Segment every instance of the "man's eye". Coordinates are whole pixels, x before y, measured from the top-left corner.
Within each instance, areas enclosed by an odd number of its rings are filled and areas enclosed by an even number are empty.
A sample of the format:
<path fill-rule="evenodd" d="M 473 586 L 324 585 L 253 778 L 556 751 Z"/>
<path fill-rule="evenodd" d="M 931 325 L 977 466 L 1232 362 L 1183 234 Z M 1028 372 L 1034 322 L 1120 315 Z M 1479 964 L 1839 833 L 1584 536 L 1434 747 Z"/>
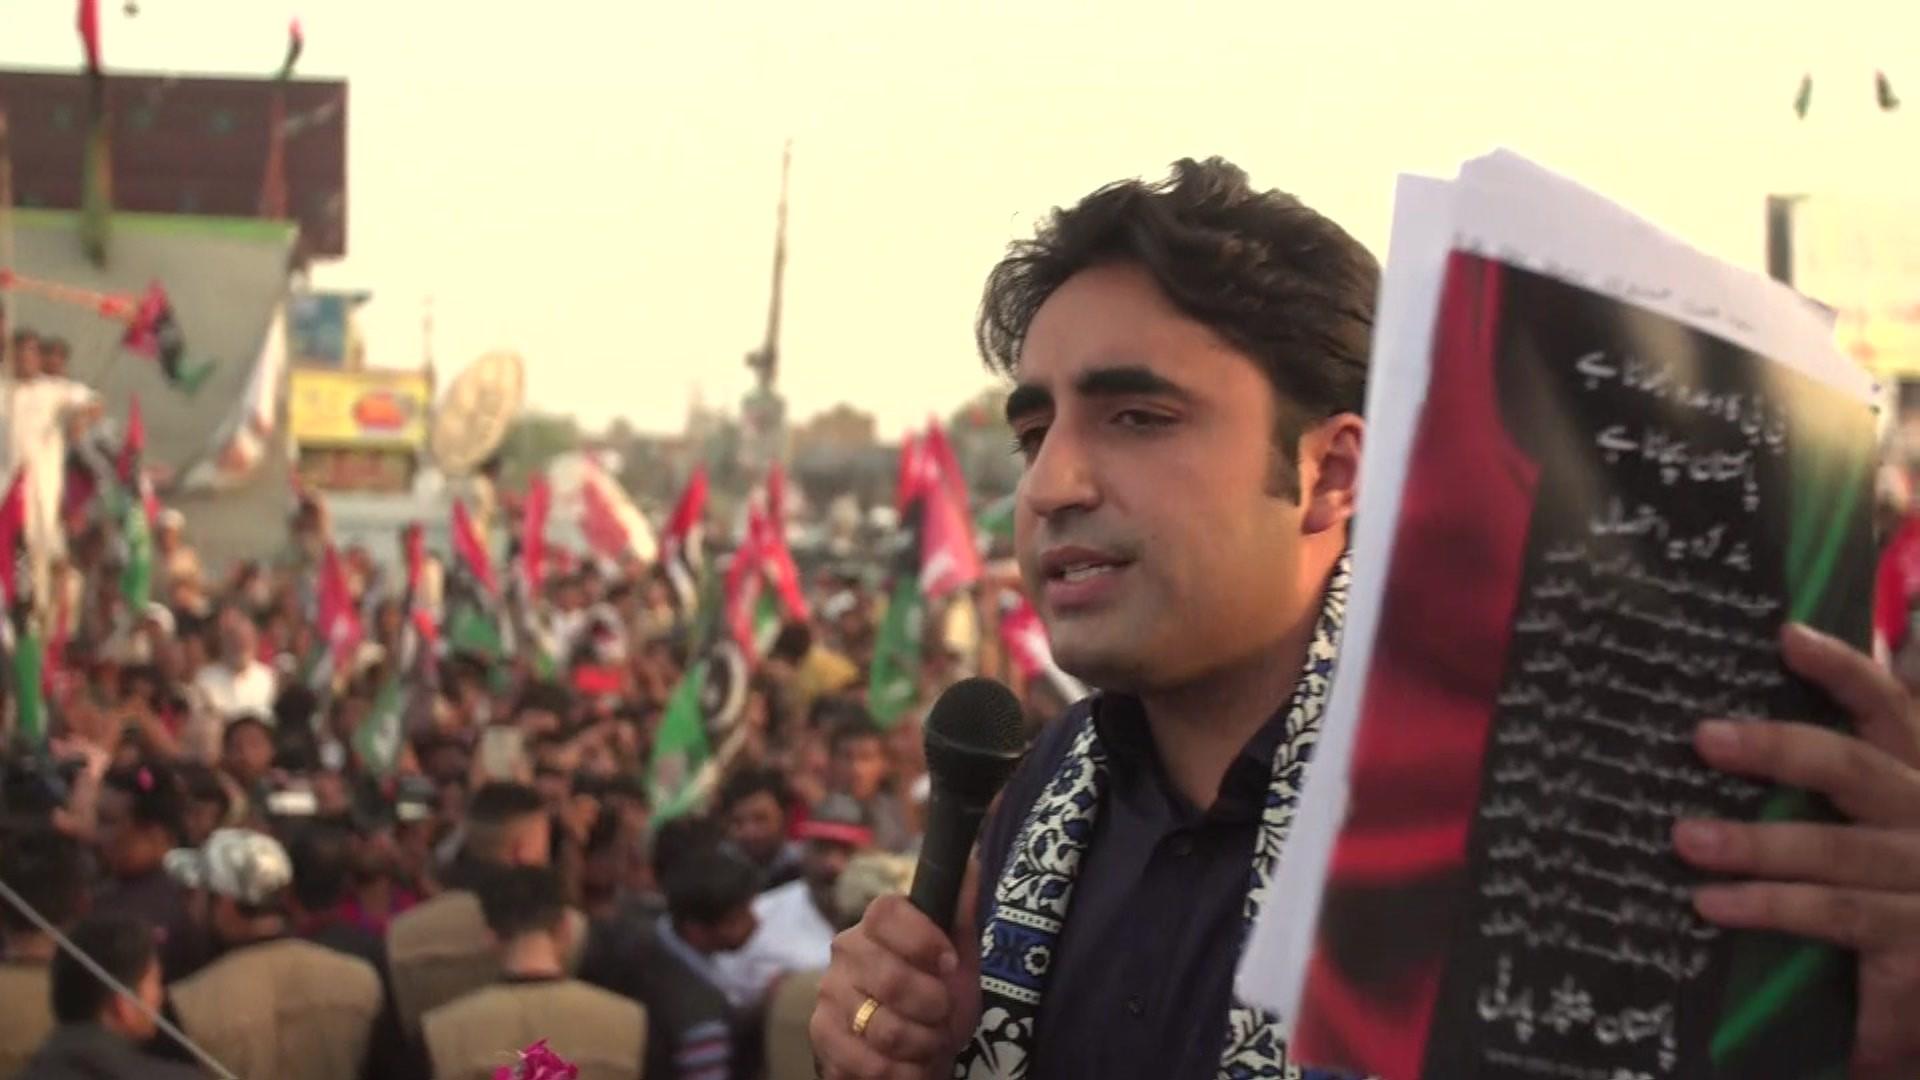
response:
<path fill-rule="evenodd" d="M 1138 409 L 1128 409 L 1115 414 L 1114 422 L 1122 427 L 1136 429 L 1154 429 L 1166 427 L 1172 423 L 1172 418 L 1159 413 Z"/>
<path fill-rule="evenodd" d="M 1044 438 L 1046 428 L 1039 426 L 1035 426 L 1015 432 L 1012 447 L 1013 454 L 1030 462 L 1037 453 Z"/>

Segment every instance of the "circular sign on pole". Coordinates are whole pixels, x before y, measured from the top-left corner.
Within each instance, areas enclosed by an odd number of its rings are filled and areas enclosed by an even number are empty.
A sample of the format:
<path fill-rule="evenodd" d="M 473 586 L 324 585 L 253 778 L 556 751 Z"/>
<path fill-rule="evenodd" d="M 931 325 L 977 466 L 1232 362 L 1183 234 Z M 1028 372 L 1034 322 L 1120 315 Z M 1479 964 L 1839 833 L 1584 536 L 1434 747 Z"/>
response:
<path fill-rule="evenodd" d="M 429 444 L 435 462 L 448 476 L 460 476 L 472 472 L 501 446 L 525 399 L 525 363 L 517 352 L 502 350 L 485 354 L 469 366 L 455 379 L 441 400 L 432 421 Z"/>

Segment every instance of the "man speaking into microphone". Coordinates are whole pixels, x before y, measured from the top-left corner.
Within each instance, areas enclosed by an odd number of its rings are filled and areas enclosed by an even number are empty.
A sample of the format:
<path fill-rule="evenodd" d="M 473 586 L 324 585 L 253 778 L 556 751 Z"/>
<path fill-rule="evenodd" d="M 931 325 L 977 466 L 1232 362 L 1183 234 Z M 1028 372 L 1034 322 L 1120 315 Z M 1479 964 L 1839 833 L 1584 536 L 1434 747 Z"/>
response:
<path fill-rule="evenodd" d="M 828 1078 L 1194 1080 L 1301 1077 L 1270 1018 L 1234 1000 L 1232 977 L 1253 916 L 1265 905 L 1290 902 L 1269 888 L 1317 732 L 1341 629 L 1377 271 L 1374 258 L 1337 225 L 1282 193 L 1255 191 L 1237 168 L 1217 160 L 1179 163 L 1167 183 L 1118 182 L 1053 215 L 989 274 L 976 333 L 986 361 L 1016 381 L 1006 408 L 1026 465 L 1017 499 L 1016 544 L 1021 570 L 1062 668 L 1102 690 L 1046 729 L 1012 779 L 985 830 L 952 927 L 941 927 L 901 898 L 883 898 L 837 940 L 809 1034 Z M 1874 789 L 1876 818 L 1812 838 L 1801 825 L 1722 826 L 1713 845 L 1677 836 L 1683 857 L 1753 881 L 1700 903 L 1714 922 L 1816 936 L 1862 952 L 1856 1077 L 1920 1076 L 1920 988 L 1920 874 L 1889 874 L 1888 857 L 1920 865 L 1920 741 L 1904 691 L 1866 659 L 1833 643 L 1788 637 L 1787 661 L 1854 713 L 1864 739 L 1782 724 L 1754 724 L 1741 749 L 1703 750 L 1713 766 L 1831 792 Z"/>

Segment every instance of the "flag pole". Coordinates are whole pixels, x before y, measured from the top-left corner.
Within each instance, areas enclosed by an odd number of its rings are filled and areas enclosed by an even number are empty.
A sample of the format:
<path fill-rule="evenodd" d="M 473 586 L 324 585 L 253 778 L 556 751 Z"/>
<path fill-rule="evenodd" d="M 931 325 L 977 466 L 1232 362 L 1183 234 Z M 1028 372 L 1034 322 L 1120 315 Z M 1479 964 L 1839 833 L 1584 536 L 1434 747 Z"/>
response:
<path fill-rule="evenodd" d="M 14 259 L 13 198 L 10 139 L 6 111 L 0 107 L 0 277 L 12 278 L 15 266 Z M 0 373 L 12 371 L 11 332 L 0 335 Z M 6 417 L 11 427 L 12 416 Z M 9 415 L 11 411 L 11 398 L 9 397 Z M 4 297 L 0 297 L 0 303 L 4 303 Z"/>

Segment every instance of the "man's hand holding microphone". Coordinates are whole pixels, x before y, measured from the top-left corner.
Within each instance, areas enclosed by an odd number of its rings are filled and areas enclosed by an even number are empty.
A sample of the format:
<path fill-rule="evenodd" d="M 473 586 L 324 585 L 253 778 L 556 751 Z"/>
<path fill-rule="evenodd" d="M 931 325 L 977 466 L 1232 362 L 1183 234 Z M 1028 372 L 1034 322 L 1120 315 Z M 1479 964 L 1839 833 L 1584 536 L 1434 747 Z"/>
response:
<path fill-rule="evenodd" d="M 821 1075 L 832 1080 L 920 1080 L 944 1075 L 972 1032 L 980 1007 L 978 931 L 974 912 L 981 882 L 971 850 L 990 803 L 1018 764 L 1026 745 L 1024 719 L 1018 702 L 1004 686 L 983 678 L 956 683 L 936 702 L 926 721 L 927 760 L 932 782 L 927 827 L 910 897 L 884 896 L 871 905 L 859 924 L 837 936 L 809 1031 Z"/>

